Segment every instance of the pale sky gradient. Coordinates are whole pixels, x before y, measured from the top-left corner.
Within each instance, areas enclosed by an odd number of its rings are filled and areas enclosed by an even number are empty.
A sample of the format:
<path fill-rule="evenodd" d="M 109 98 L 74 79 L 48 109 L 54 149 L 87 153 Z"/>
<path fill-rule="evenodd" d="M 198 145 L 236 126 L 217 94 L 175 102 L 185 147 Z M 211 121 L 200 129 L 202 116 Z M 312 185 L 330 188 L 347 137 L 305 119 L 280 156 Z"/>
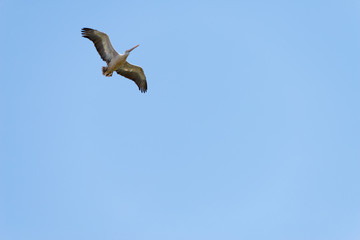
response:
<path fill-rule="evenodd" d="M 0 240 L 7 240 L 236 240 L 359 240 L 360 234 L 360 2 L 347 0 L 248 1 L 32 1 L 0 0 Z M 111 78 L 102 77 L 101 68 L 104 64 L 90 41 L 81 37 L 81 27 L 94 28 L 107 33 L 117 51 L 122 52 L 137 44 L 141 45 L 130 54 L 129 62 L 143 67 L 148 79 L 148 93 L 141 94 L 134 83 L 116 74 Z"/>

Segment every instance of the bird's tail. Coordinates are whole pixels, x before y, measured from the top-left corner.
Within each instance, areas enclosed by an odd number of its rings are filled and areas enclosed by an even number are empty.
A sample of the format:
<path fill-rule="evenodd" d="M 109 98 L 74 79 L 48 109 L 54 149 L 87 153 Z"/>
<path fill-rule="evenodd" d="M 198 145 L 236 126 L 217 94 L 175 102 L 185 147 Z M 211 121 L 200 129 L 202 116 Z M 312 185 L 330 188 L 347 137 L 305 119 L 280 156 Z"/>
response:
<path fill-rule="evenodd" d="M 107 67 L 104 67 L 103 65 L 102 69 L 102 73 L 104 76 L 107 70 Z"/>

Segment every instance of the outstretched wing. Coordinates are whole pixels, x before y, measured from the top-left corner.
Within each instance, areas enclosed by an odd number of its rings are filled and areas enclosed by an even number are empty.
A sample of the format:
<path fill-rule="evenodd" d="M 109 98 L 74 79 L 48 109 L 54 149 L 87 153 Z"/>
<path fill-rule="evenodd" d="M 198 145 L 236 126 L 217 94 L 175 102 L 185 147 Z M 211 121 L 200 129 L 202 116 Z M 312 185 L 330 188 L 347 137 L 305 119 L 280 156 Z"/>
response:
<path fill-rule="evenodd" d="M 140 91 L 144 93 L 145 92 L 147 91 L 147 84 L 145 75 L 143 70 L 141 67 L 133 65 L 127 62 L 125 62 L 123 66 L 116 70 L 117 73 L 121 75 L 134 81 L 137 85 Z"/>
<path fill-rule="evenodd" d="M 113 47 L 107 34 L 104 33 L 90 28 L 82 28 L 82 36 L 91 40 L 94 44 L 98 52 L 102 59 L 103 60 L 107 63 L 109 63 L 113 57 L 117 56 L 118 54 L 114 48 Z"/>

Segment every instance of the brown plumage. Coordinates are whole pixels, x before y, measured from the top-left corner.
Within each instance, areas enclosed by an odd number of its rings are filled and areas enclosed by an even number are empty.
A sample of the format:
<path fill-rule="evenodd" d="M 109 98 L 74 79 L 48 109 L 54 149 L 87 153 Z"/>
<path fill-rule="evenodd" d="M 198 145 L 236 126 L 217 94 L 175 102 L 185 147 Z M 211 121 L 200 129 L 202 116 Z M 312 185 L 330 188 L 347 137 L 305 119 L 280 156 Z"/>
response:
<path fill-rule="evenodd" d="M 145 75 L 143 70 L 141 67 L 130 64 L 126 60 L 128 56 L 132 50 L 139 46 L 138 45 L 128 50 L 126 50 L 124 54 L 118 54 L 113 47 L 107 34 L 90 28 L 82 28 L 82 36 L 89 39 L 94 43 L 95 47 L 102 59 L 107 63 L 107 67 L 102 67 L 102 72 L 104 76 L 110 77 L 114 71 L 123 76 L 135 82 L 141 92 L 147 92 L 147 83 Z"/>

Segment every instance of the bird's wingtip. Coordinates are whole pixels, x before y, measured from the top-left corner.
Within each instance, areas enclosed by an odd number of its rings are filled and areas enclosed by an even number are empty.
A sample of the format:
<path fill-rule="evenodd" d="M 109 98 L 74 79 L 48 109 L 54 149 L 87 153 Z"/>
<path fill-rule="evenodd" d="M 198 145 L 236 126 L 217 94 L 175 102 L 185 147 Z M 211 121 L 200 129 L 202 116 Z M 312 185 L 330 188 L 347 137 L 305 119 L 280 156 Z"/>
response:
<path fill-rule="evenodd" d="M 84 27 L 84 28 L 81 29 L 81 32 L 83 36 L 92 32 L 96 30 L 93 29 Z"/>
<path fill-rule="evenodd" d="M 142 83 L 141 84 L 139 87 L 139 89 L 142 93 L 146 93 L 147 91 L 147 82 L 145 81 Z"/>

